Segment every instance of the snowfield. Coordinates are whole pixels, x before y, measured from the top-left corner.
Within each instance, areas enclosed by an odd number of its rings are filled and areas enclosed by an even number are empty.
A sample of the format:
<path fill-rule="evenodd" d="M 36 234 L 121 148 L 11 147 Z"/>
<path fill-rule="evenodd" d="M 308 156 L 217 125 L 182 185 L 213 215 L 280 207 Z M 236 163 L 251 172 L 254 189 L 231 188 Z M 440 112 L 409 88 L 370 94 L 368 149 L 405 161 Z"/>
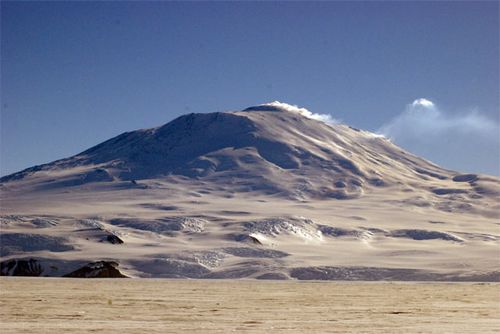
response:
<path fill-rule="evenodd" d="M 499 249 L 500 179 L 494 176 L 461 173 L 444 169 L 399 148 L 383 137 L 347 126 L 300 108 L 276 102 L 235 111 L 184 115 L 160 127 L 127 132 L 71 157 L 27 169 L 0 179 L 1 210 L 0 257 L 2 275 L 97 277 L 242 278 L 270 279 L 496 281 L 500 278 Z"/>
<path fill-rule="evenodd" d="M 479 333 L 490 334 L 497 333 L 500 325 L 500 309 L 498 305 L 498 283 L 455 283 L 451 284 L 435 283 L 416 284 L 396 283 L 297 282 L 291 281 L 287 282 L 247 280 L 172 280 L 158 279 L 138 280 L 72 279 L 4 278 L 0 280 L 1 287 L 0 321 L 2 325 L 2 333 L 81 333 L 98 332 L 128 334 L 141 333 L 224 333 L 228 332 L 275 333 L 402 333 Z M 20 308 L 34 312 L 19 312 Z M 277 275 L 265 277 L 282 277 Z"/>

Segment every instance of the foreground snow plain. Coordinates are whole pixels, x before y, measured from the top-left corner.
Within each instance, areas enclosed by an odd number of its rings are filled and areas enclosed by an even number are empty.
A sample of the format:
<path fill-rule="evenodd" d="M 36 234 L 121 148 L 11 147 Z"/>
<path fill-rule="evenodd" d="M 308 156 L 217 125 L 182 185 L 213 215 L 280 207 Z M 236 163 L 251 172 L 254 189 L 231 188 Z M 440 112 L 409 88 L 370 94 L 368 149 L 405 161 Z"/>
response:
<path fill-rule="evenodd" d="M 317 282 L 234 280 L 98 279 L 24 278 L 0 278 L 0 325 L 2 334 L 19 333 L 121 333 L 256 333 L 497 333 L 500 329 L 500 306 L 498 302 L 499 285 L 495 283 L 380 283 Z"/>

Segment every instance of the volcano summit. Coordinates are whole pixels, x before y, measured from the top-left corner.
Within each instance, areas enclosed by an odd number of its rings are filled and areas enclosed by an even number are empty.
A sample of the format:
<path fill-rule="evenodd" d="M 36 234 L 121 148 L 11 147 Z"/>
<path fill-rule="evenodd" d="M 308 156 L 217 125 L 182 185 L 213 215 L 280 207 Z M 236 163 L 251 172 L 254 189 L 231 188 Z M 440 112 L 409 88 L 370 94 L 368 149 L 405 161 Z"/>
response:
<path fill-rule="evenodd" d="M 497 258 L 500 241 L 498 230 L 500 179 L 488 175 L 463 174 L 445 169 L 405 151 L 381 136 L 333 122 L 323 122 L 328 118 L 284 103 L 274 102 L 237 111 L 184 115 L 160 127 L 124 133 L 72 157 L 33 167 L 0 179 L 1 204 L 1 275 L 65 276 L 92 277 L 97 276 L 293 279 L 407 280 L 499 280 L 500 267 Z"/>

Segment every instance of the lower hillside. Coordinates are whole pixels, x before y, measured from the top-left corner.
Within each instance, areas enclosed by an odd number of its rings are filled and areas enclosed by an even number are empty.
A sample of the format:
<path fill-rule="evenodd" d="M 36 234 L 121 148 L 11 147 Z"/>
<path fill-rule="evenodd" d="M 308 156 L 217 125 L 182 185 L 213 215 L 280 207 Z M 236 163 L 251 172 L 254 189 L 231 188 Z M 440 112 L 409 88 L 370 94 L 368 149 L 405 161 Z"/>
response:
<path fill-rule="evenodd" d="M 28 205 L 18 208 L 26 213 L 3 215 L 0 221 L 2 230 L 0 235 L 1 275 L 24 276 L 106 277 L 208 278 L 232 278 L 324 280 L 498 281 L 500 270 L 497 258 L 500 241 L 498 220 L 488 214 L 488 207 L 460 206 L 455 194 L 437 195 L 430 193 L 419 198 L 403 197 L 401 193 L 370 194 L 354 200 L 306 201 L 301 202 L 263 196 L 256 197 L 239 195 L 229 198 L 199 195 L 190 190 L 191 195 L 173 195 L 167 201 L 149 191 L 147 196 L 136 194 L 116 201 L 112 191 L 99 192 L 99 199 L 80 201 L 87 194 L 79 193 L 62 197 L 56 206 L 49 206 L 41 199 L 40 206 Z M 446 208 L 459 207 L 460 214 Z M 110 195 L 113 202 L 106 202 Z"/>

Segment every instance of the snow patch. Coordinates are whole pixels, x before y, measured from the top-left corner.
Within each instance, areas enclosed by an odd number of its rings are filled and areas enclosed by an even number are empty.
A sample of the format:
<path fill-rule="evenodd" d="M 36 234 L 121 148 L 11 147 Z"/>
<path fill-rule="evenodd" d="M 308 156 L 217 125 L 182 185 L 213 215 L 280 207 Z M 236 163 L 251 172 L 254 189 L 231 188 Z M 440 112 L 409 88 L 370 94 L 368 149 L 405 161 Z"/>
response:
<path fill-rule="evenodd" d="M 148 231 L 160 234 L 172 235 L 176 232 L 195 233 L 199 233 L 203 232 L 208 221 L 202 218 L 192 217 L 174 216 L 172 217 L 167 217 L 156 220 L 145 220 L 137 218 L 118 218 L 110 220 L 109 223 L 116 226 L 131 228 L 144 231 Z"/>
<path fill-rule="evenodd" d="M 77 222 L 78 224 L 83 226 L 87 228 L 98 229 L 104 229 L 103 225 L 99 221 L 92 219 L 82 219 Z"/>
<path fill-rule="evenodd" d="M 245 222 L 243 227 L 259 240 L 263 241 L 263 236 L 276 237 L 284 234 L 287 235 L 291 235 L 299 238 L 307 242 L 312 241 L 318 242 L 323 240 L 322 233 L 318 231 L 315 224 L 312 220 L 301 217 L 283 218 L 277 217 L 279 218 L 271 218 L 257 221 Z"/>

